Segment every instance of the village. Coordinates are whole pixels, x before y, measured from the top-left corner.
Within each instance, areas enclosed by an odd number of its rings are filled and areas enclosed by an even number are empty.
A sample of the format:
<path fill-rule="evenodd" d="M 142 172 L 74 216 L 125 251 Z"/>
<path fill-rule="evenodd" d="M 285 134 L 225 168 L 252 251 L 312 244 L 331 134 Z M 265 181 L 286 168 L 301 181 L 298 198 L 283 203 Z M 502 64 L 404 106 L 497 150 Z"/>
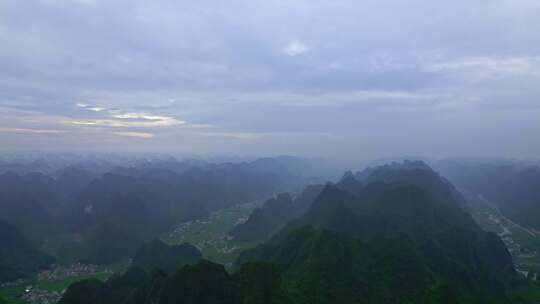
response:
<path fill-rule="evenodd" d="M 48 269 L 42 271 L 33 278 L 29 280 L 20 279 L 2 284 L 0 288 L 17 290 L 16 297 L 25 303 L 34 304 L 53 304 L 59 301 L 67 288 L 72 282 L 82 279 L 99 276 L 109 276 L 114 273 L 110 270 L 96 265 L 79 263 L 75 263 L 66 266 L 55 264 Z"/>
<path fill-rule="evenodd" d="M 536 248 L 540 248 L 540 234 L 538 231 L 524 227 L 503 216 L 493 203 L 482 196 L 478 196 L 477 198 L 480 205 L 476 205 L 476 208 L 471 212 L 481 227 L 487 231 L 496 232 L 505 244 L 512 257 L 516 271 L 529 279 L 537 281 L 540 277 L 540 257 Z"/>

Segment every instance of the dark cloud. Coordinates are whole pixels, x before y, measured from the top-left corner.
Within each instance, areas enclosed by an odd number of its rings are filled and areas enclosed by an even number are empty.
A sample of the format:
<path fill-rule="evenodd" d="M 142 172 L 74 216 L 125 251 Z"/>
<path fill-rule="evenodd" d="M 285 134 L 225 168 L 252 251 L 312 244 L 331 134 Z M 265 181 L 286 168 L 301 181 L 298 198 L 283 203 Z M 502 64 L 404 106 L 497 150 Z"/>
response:
<path fill-rule="evenodd" d="M 226 1 L 132 1 L 68 0 L 16 1 L 0 2 L 0 145 L 22 149 L 68 149 L 72 147 L 112 150 L 134 149 L 204 153 L 292 153 L 336 157 L 363 157 L 400 154 L 449 155 L 534 156 L 540 154 L 540 88 L 540 38 L 538 34 L 540 6 L 536 0 L 455 1 L 444 3 L 423 0 L 403 1 Z"/>

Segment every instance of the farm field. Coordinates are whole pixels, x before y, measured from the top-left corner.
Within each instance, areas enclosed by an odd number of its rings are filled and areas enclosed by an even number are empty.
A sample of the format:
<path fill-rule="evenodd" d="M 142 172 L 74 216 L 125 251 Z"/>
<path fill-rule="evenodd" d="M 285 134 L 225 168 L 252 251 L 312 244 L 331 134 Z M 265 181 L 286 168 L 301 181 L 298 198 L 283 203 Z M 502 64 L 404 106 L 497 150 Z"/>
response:
<path fill-rule="evenodd" d="M 263 200 L 244 204 L 241 204 L 228 208 L 213 212 L 208 218 L 181 223 L 175 230 L 162 236 L 162 240 L 169 244 L 179 244 L 187 242 L 197 247 L 203 254 L 204 258 L 224 265 L 229 269 L 240 252 L 246 249 L 253 247 L 256 243 L 238 241 L 233 239 L 228 235 L 228 231 L 237 224 L 246 220 L 254 209 L 262 205 Z"/>

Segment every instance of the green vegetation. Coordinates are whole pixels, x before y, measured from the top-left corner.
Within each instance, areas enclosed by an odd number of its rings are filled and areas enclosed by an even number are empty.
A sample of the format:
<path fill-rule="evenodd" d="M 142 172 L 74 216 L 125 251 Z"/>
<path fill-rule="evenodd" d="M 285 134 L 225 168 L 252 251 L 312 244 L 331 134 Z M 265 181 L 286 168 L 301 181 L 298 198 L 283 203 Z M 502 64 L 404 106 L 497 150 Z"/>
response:
<path fill-rule="evenodd" d="M 224 208 L 203 219 L 185 222 L 169 233 L 142 246 L 127 271 L 106 281 L 93 278 L 77 281 L 68 288 L 60 304 L 149 304 L 198 303 L 287 304 L 365 303 L 372 304 L 412 304 L 535 303 L 540 300 L 540 287 L 517 273 L 511 256 L 502 240 L 509 233 L 523 243 L 531 232 L 484 210 L 473 212 L 477 220 L 464 210 L 465 200 L 455 188 L 423 163 L 408 162 L 373 169 L 355 175 L 348 173 L 337 185 L 328 184 L 311 199 L 304 202 L 308 208 L 269 239 L 261 243 L 237 241 L 229 237 L 226 233 L 254 213 L 248 226 L 265 235 L 275 223 L 270 215 L 280 216 L 269 204 L 256 213 L 252 212 L 261 202 Z M 278 200 L 270 201 L 285 209 L 293 207 L 291 198 L 282 195 Z M 476 221 L 481 222 L 499 234 L 483 231 Z M 532 263 L 532 256 L 521 255 L 522 263 Z M 51 284 L 45 287 L 57 290 L 61 285 Z M 520 246 L 512 249 L 524 251 Z M 531 249 L 534 243 L 529 238 Z"/>
<path fill-rule="evenodd" d="M 368 303 L 437 303 L 441 302 L 476 303 L 507 303 L 515 293 L 524 294 L 516 290 L 531 288 L 525 294 L 535 296 L 534 287 L 515 272 L 511 257 L 500 238 L 496 234 L 484 232 L 467 213 L 462 210 L 466 200 L 448 182 L 430 170 L 415 162 L 372 169 L 367 173 L 358 174 L 367 184 L 351 181 L 351 174 L 335 186 L 327 186 L 315 201 L 308 212 L 288 225 L 271 239 L 253 250 L 243 253 L 239 260 L 239 265 L 247 261 L 264 261 L 276 264 L 282 272 L 289 290 L 298 296 L 294 303 L 329 303 L 331 298 L 339 297 L 340 303 L 353 303 L 363 299 Z M 416 285 L 407 287 L 407 282 L 415 282 Z M 320 293 L 330 290 L 330 296 Z M 529 297 L 524 302 L 534 300 Z"/>
<path fill-rule="evenodd" d="M 27 277 L 39 270 L 44 268 L 47 264 L 51 262 L 51 258 L 42 254 L 36 250 L 16 227 L 0 222 L 0 284 L 9 281 L 23 277 Z"/>
<path fill-rule="evenodd" d="M 232 275 L 227 272 L 222 265 L 216 264 L 203 259 L 194 265 L 186 265 L 172 275 L 161 273 L 145 279 L 129 270 L 121 279 L 122 282 L 112 281 L 105 284 L 95 280 L 88 280 L 72 285 L 66 293 L 60 304 L 109 304 L 124 303 L 128 304 L 149 303 L 171 304 L 176 303 L 195 304 L 208 303 L 237 304 L 235 303 L 256 304 L 287 303 L 287 295 L 282 288 L 280 274 L 274 266 L 266 263 L 253 263 L 247 264 L 237 273 Z"/>
<path fill-rule="evenodd" d="M 207 217 L 214 211 L 251 201 L 295 188 L 304 183 L 310 167 L 310 163 L 292 156 L 260 159 L 250 162 L 214 164 L 202 162 L 181 162 L 173 161 L 143 162 L 136 165 L 95 170 L 94 165 L 82 164 L 46 174 L 37 172 L 18 174 L 4 171 L 0 172 L 0 220 L 18 229 L 34 250 L 40 248 L 53 258 L 55 263 L 68 264 L 75 262 L 105 265 L 131 257 L 142 244 L 172 229 L 178 223 Z M 40 268 L 30 263 L 17 263 L 15 255 L 0 260 L 17 267 L 0 271 L 0 282 L 15 279 L 33 273 Z M 29 252 L 20 247 L 21 257 Z M 38 262 L 37 258 L 24 258 L 24 260 Z M 2 230 L 0 226 L 0 242 Z"/>
<path fill-rule="evenodd" d="M 107 303 L 114 304 L 123 302 L 133 295 L 146 292 L 147 288 L 151 288 L 153 283 L 163 277 L 176 272 L 184 266 L 197 263 L 201 258 L 201 253 L 194 247 L 188 244 L 184 244 L 175 246 L 169 246 L 157 239 L 143 245 L 133 259 L 132 263 L 126 272 L 121 275 L 114 276 L 105 282 L 93 278 L 79 281 L 69 287 L 60 303 L 65 304 L 71 303 L 76 304 L 87 303 L 91 304 L 96 303 Z"/>
<path fill-rule="evenodd" d="M 49 291 L 62 291 L 68 288 L 72 284 L 79 281 L 91 278 L 97 279 L 104 282 L 110 278 L 112 274 L 119 274 L 124 273 L 128 266 L 127 261 L 106 266 L 100 266 L 96 274 L 91 276 L 70 277 L 65 279 L 52 281 L 44 280 L 40 280 L 33 278 L 18 281 L 17 283 L 12 286 L 0 288 L 0 297 L 4 296 L 6 303 L 13 304 L 20 304 L 25 303 L 19 299 L 19 295 L 23 293 L 26 287 L 31 286 L 32 288 Z"/>
<path fill-rule="evenodd" d="M 276 230 L 288 222 L 292 218 L 298 215 L 293 204 L 293 201 L 291 197 L 288 193 L 277 195 L 277 198 L 271 198 L 265 202 L 261 208 L 257 208 L 252 212 L 247 221 L 234 227 L 229 233 L 232 236 L 237 240 L 252 242 L 266 239 Z"/>
<path fill-rule="evenodd" d="M 438 164 L 445 175 L 449 177 L 455 185 L 474 194 L 480 194 L 492 202 L 505 217 L 520 225 L 534 228 L 540 231 L 540 168 L 537 164 L 533 164 L 516 162 L 499 162 L 451 160 L 447 160 Z"/>
<path fill-rule="evenodd" d="M 245 242 L 236 240 L 227 235 L 227 232 L 238 223 L 247 219 L 254 209 L 261 205 L 262 201 L 257 201 L 251 203 L 238 205 L 213 212 L 208 218 L 182 223 L 175 231 L 163 235 L 161 239 L 168 244 L 174 245 L 186 242 L 195 245 L 202 253 L 205 259 L 228 266 L 232 264 L 241 251 L 251 248 L 256 244 L 252 242 Z"/>
<path fill-rule="evenodd" d="M 18 295 L 23 292 L 24 288 L 21 286 L 22 287 L 14 288 L 6 288 L 0 289 L 0 303 L 4 304 L 24 304 L 23 300 L 18 299 Z"/>
<path fill-rule="evenodd" d="M 421 169 L 407 170 L 404 178 L 397 172 L 391 173 L 392 181 L 364 183 L 347 181 L 347 184 L 327 185 L 314 202 L 308 212 L 288 224 L 270 239 L 239 255 L 234 273 L 227 272 L 223 266 L 204 259 L 194 265 L 188 264 L 176 272 L 156 272 L 152 278 L 145 276 L 140 267 L 132 267 L 121 280 L 121 284 L 112 280 L 104 285 L 94 281 L 73 285 L 61 304 L 82 303 L 89 298 L 99 299 L 99 303 L 159 304 L 180 303 L 248 303 L 301 304 L 352 303 L 392 304 L 489 303 L 506 304 L 513 300 L 523 303 L 534 303 L 537 299 L 536 286 L 515 273 L 510 254 L 497 234 L 483 231 L 462 208 L 453 189 L 444 180 L 430 181 L 441 177 Z M 223 224 L 225 218 L 232 222 L 232 217 L 223 215 L 190 224 L 179 230 L 182 242 L 187 237 L 200 237 L 204 244 L 215 235 L 207 233 Z"/>
<path fill-rule="evenodd" d="M 519 270 L 534 278 L 540 273 L 540 233 L 533 229 L 527 228 L 517 224 L 506 218 L 502 215 L 494 205 L 481 196 L 470 195 L 467 198 L 469 202 L 469 209 L 475 220 L 484 230 L 494 232 L 500 235 L 511 253 L 514 263 Z"/>
<path fill-rule="evenodd" d="M 60 304 L 123 303 L 129 304 L 152 303 L 164 304 L 183 303 L 193 304 L 206 303 L 284 304 L 363 303 L 413 304 L 496 303 L 509 303 L 503 289 L 492 281 L 488 273 L 479 274 L 474 265 L 466 265 L 450 260 L 445 251 L 440 255 L 406 237 L 373 240 L 365 242 L 338 233 L 308 228 L 292 231 L 286 240 L 278 243 L 264 245 L 244 256 L 244 262 L 238 271 L 233 274 L 228 273 L 223 266 L 203 259 L 194 265 L 186 265 L 172 274 L 157 272 L 151 278 L 143 274 L 136 265 L 123 276 L 104 284 L 94 280 L 83 281 L 71 286 Z M 533 287 L 510 295 L 521 303 L 532 303 L 529 299 L 537 294 Z"/>
<path fill-rule="evenodd" d="M 267 200 L 262 207 L 255 209 L 244 223 L 237 225 L 230 230 L 229 234 L 237 240 L 249 242 L 256 242 L 265 240 L 278 231 L 289 221 L 307 211 L 313 202 L 324 188 L 324 185 L 308 185 L 301 194 L 293 199 L 290 194 L 286 193 L 279 194 L 277 197 L 273 197 Z"/>
<path fill-rule="evenodd" d="M 459 303 L 507 303 L 507 296 L 496 271 L 488 263 L 465 258 L 475 252 L 482 255 L 474 244 L 477 240 L 466 240 L 469 236 L 467 231 L 454 231 L 440 236 L 433 242 L 422 244 L 407 237 L 379 238 L 364 242 L 342 234 L 307 227 L 303 229 L 292 231 L 286 239 L 277 243 L 266 244 L 242 255 L 240 263 L 248 261 L 263 261 L 274 263 L 282 272 L 284 287 L 290 295 L 293 303 L 358 303 L 361 299 L 363 303 L 450 303 L 454 299 L 459 299 Z M 457 247 L 452 249 L 448 246 L 448 242 Z M 511 273 L 504 276 L 512 277 Z"/>
<path fill-rule="evenodd" d="M 195 247 L 189 244 L 185 243 L 178 245 L 169 246 L 158 239 L 154 239 L 154 240 L 143 245 L 136 254 L 133 259 L 132 265 L 135 265 L 148 273 L 152 273 L 155 269 L 167 273 L 174 273 L 181 265 L 194 264 L 202 258 L 200 251 Z"/>

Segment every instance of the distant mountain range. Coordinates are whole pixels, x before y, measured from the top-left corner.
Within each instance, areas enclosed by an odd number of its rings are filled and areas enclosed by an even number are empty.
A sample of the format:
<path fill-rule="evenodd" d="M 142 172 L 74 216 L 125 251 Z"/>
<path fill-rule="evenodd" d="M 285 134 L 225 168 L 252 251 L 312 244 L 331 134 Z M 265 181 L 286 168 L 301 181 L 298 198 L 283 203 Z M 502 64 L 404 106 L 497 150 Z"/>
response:
<path fill-rule="evenodd" d="M 178 246 L 168 246 L 156 240 L 144 245 L 135 256 L 132 264 L 125 274 L 111 278 L 104 283 L 94 279 L 88 279 L 72 284 L 65 293 L 59 304 L 109 304 L 124 303 L 128 304 L 145 303 L 245 303 L 275 303 L 279 299 L 285 296 L 280 293 L 280 276 L 277 270 L 273 265 L 265 263 L 252 263 L 244 265 L 241 270 L 233 275 L 226 272 L 223 266 L 202 259 L 196 248 L 186 244 Z"/>
<path fill-rule="evenodd" d="M 130 267 L 124 274 L 113 277 L 104 283 L 96 279 L 87 279 L 76 283 L 70 286 L 63 298 L 59 303 L 64 304 L 72 303 L 74 304 L 93 303 L 91 304 L 122 303 L 126 301 L 131 301 L 132 298 L 144 296 L 164 280 L 167 276 L 176 272 L 186 265 L 192 265 L 201 260 L 202 256 L 198 249 L 188 244 L 184 244 L 176 246 L 169 246 L 156 239 L 143 245 L 136 254 Z"/>
<path fill-rule="evenodd" d="M 290 220 L 306 211 L 323 189 L 324 185 L 309 185 L 304 190 L 301 195 L 297 197 L 293 200 L 289 193 L 283 193 L 274 198 L 267 200 L 261 208 L 255 209 L 246 222 L 233 227 L 229 234 L 238 240 L 245 241 L 261 241 L 267 238 Z"/>
<path fill-rule="evenodd" d="M 448 160 L 437 162 L 437 168 L 457 186 L 471 194 L 476 195 L 481 195 L 495 204 L 503 215 L 517 223 L 525 226 L 540 230 L 540 166 L 533 164 L 520 162 L 498 161 L 464 160 Z"/>
<path fill-rule="evenodd" d="M 305 214 L 289 223 L 271 239 L 254 250 L 243 253 L 238 264 L 248 261 L 263 261 L 275 264 L 282 271 L 287 288 L 297 288 L 298 298 L 292 302 L 307 303 L 329 303 L 334 299 L 341 303 L 354 303 L 363 299 L 368 303 L 439 303 L 435 299 L 443 296 L 460 302 L 485 303 L 507 303 L 510 299 L 512 291 L 504 287 L 517 278 L 510 254 L 497 235 L 482 231 L 462 208 L 463 202 L 454 187 L 424 164 L 404 164 L 379 167 L 353 175 L 349 173 L 336 185 L 327 185 Z"/>
<path fill-rule="evenodd" d="M 359 173 L 346 173 L 338 183 L 325 185 L 310 203 L 304 202 L 307 209 L 297 209 L 291 196 L 284 194 L 270 200 L 247 221 L 244 229 L 276 226 L 267 224 L 271 215 L 279 216 L 273 208 L 277 206 L 289 209 L 292 218 L 260 245 L 241 254 L 236 264 L 236 271 L 230 275 L 221 265 L 203 260 L 185 265 L 175 272 L 158 271 L 152 280 L 128 279 L 124 282 L 148 282 L 142 285 L 124 283 L 135 288 L 111 287 L 112 282 L 101 283 L 89 281 L 71 286 L 61 303 L 113 303 L 108 300 L 111 288 L 124 296 L 116 298 L 116 303 L 340 303 L 538 303 L 539 286 L 517 275 L 505 245 L 496 234 L 484 232 L 465 210 L 463 198 L 451 184 L 423 163 L 407 162 L 368 169 Z M 161 251 L 170 251 L 157 242 L 150 245 L 162 250 L 144 249 L 149 256 L 143 260 L 163 261 Z M 125 276 L 135 278 L 139 276 L 128 271 Z M 151 264 L 155 270 L 162 262 Z"/>
<path fill-rule="evenodd" d="M 59 168 L 58 162 L 48 166 L 46 161 L 41 160 L 29 163 L 22 169 L 8 162 L 0 162 L 2 169 L 18 169 L 21 174 L 10 171 L 0 174 L 0 220 L 17 229 L 35 251 L 44 251 L 61 263 L 81 262 L 101 264 L 109 264 L 132 256 L 140 245 L 173 228 L 181 222 L 206 217 L 213 211 L 241 203 L 257 200 L 274 194 L 299 188 L 314 179 L 313 175 L 317 170 L 310 161 L 293 157 L 262 158 L 251 162 L 216 164 L 192 160 L 179 162 L 172 159 L 152 161 L 141 161 L 130 167 L 114 166 L 93 161 L 78 163 Z M 27 172 L 33 168 L 43 172 Z"/>
<path fill-rule="evenodd" d="M 440 204 L 464 206 L 466 201 L 450 182 L 431 169 L 426 163 L 419 161 L 406 161 L 399 163 L 395 162 L 387 165 L 371 167 L 356 173 L 346 172 L 341 179 L 334 187 L 354 195 L 363 195 L 366 189 L 363 185 L 371 184 L 370 189 L 382 191 L 391 184 L 394 188 L 399 186 L 404 187 L 411 186 L 420 188 L 429 194 Z M 326 185 L 310 185 L 298 196 L 293 201 L 290 194 L 282 194 L 275 198 L 270 199 L 260 208 L 255 210 L 246 222 L 235 227 L 230 233 L 235 238 L 246 241 L 258 241 L 266 239 L 279 228 L 293 218 L 305 213 L 323 190 Z"/>
<path fill-rule="evenodd" d="M 17 228 L 5 223 L 0 222 L 0 283 L 17 279 L 22 277 L 26 277 L 46 267 L 53 259 L 37 251 Z"/>

